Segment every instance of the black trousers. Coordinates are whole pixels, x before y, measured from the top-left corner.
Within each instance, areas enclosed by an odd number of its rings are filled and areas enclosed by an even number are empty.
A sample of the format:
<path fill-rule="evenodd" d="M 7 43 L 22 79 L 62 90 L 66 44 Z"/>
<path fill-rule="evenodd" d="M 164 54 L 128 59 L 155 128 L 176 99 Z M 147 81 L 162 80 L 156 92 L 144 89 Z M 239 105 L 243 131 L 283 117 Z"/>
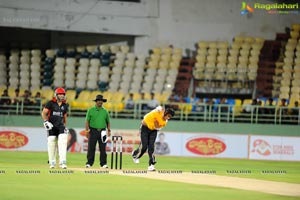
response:
<path fill-rule="evenodd" d="M 64 125 L 59 125 L 61 126 L 55 126 L 50 130 L 48 132 L 48 136 L 54 136 L 58 137 L 59 134 L 64 133 L 65 128 Z"/>
<path fill-rule="evenodd" d="M 101 130 L 90 128 L 90 131 L 88 141 L 88 148 L 87 159 L 87 163 L 85 164 L 90 164 L 91 166 L 94 164 L 96 147 L 97 142 L 98 142 L 100 151 L 100 159 L 99 157 L 100 162 L 100 166 L 106 165 L 107 163 L 106 144 L 107 143 L 103 143 L 101 139 Z"/>
<path fill-rule="evenodd" d="M 140 129 L 140 132 L 141 142 L 139 146 L 133 153 L 133 157 L 137 158 L 141 158 L 146 151 L 148 150 L 149 160 L 149 165 L 153 165 L 156 163 L 154 153 L 155 148 L 154 147 L 155 142 L 157 135 L 157 130 L 151 130 L 146 126 L 142 125 Z"/>

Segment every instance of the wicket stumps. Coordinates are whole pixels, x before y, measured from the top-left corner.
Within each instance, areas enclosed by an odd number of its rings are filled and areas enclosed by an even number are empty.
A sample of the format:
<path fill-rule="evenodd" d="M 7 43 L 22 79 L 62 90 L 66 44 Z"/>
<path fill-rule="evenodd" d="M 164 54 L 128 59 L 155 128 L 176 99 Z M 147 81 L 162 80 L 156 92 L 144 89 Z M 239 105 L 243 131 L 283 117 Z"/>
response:
<path fill-rule="evenodd" d="M 114 157 L 114 153 L 115 155 L 115 169 L 118 169 L 118 155 L 120 152 L 120 160 L 119 158 L 120 162 L 119 169 L 122 169 L 122 136 L 112 136 L 111 147 L 111 169 L 113 169 Z"/>

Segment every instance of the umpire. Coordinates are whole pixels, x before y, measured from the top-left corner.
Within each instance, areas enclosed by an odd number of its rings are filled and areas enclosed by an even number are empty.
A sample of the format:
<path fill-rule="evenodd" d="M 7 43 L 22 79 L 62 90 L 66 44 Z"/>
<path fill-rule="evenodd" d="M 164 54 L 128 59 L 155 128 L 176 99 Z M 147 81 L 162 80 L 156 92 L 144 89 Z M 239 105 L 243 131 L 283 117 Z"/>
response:
<path fill-rule="evenodd" d="M 103 103 L 107 101 L 107 99 L 104 99 L 102 95 L 97 95 L 95 100 L 95 106 L 87 110 L 85 125 L 86 135 L 88 138 L 88 149 L 86 167 L 87 168 L 91 167 L 94 163 L 96 146 L 98 140 L 98 142 L 100 150 L 100 166 L 103 168 L 108 168 L 107 164 L 106 143 L 107 139 L 110 135 L 111 130 L 110 129 L 110 119 L 108 111 L 103 107 Z"/>

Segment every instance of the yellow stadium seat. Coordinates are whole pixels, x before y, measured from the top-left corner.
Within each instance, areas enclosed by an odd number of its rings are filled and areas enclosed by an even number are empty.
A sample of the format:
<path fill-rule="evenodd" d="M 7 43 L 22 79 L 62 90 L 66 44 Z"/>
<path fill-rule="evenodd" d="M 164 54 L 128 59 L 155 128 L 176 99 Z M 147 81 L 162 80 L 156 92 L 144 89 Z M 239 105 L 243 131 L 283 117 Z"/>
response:
<path fill-rule="evenodd" d="M 133 99 L 134 101 L 142 99 L 141 98 L 141 94 L 139 93 L 133 93 Z"/>
<path fill-rule="evenodd" d="M 125 106 L 124 107 L 124 103 L 120 102 L 117 102 L 113 104 L 114 111 L 117 112 L 122 112 L 123 111 Z"/>
<path fill-rule="evenodd" d="M 217 44 L 217 48 L 220 49 L 227 49 L 228 47 L 229 46 L 227 41 L 219 41 Z"/>
<path fill-rule="evenodd" d="M 80 92 L 78 97 L 74 101 L 70 102 L 71 108 L 74 109 L 81 109 L 83 110 L 89 108 L 93 103 L 92 99 L 96 97 L 91 97 L 91 92 L 87 90 L 84 90 Z"/>
<path fill-rule="evenodd" d="M 51 89 L 43 89 L 41 95 L 44 99 L 42 100 L 42 104 L 44 104 L 50 100 L 54 97 L 54 91 Z"/>
<path fill-rule="evenodd" d="M 241 104 L 244 105 L 251 105 L 252 103 L 252 99 L 244 99 L 243 103 Z"/>
<path fill-rule="evenodd" d="M 173 48 L 169 47 L 163 47 L 162 49 L 162 53 L 165 54 L 170 54 L 168 55 L 172 54 L 173 50 Z"/>
<path fill-rule="evenodd" d="M 0 95 L 2 95 L 4 90 L 7 88 L 3 87 L 0 87 Z"/>
<path fill-rule="evenodd" d="M 233 108 L 233 112 L 235 116 L 238 116 L 242 111 L 242 100 L 240 99 L 235 99 L 235 104 Z"/>
<path fill-rule="evenodd" d="M 66 93 L 66 97 L 68 102 L 74 101 L 76 97 L 76 91 L 74 90 L 67 90 Z"/>
<path fill-rule="evenodd" d="M 107 98 L 107 101 L 112 101 L 114 98 L 114 93 L 113 92 L 105 91 L 104 93 L 103 91 L 103 96 L 106 100 Z"/>
<path fill-rule="evenodd" d="M 158 100 L 160 102 L 158 103 L 163 103 L 161 100 L 161 98 L 162 94 L 160 93 L 155 93 L 154 96 L 154 98 Z"/>
<path fill-rule="evenodd" d="M 90 99 L 93 100 L 95 99 L 97 95 L 102 95 L 104 94 L 100 91 L 96 90 L 95 91 L 91 91 L 90 95 Z M 104 98 L 106 99 L 105 95 Z"/>
<path fill-rule="evenodd" d="M 299 35 L 299 32 L 297 31 L 291 31 L 290 34 L 291 38 L 298 39 Z"/>
<path fill-rule="evenodd" d="M 72 101 L 70 104 L 72 109 L 86 110 L 94 105 L 94 102 L 90 101 L 92 102 L 84 101 Z"/>
<path fill-rule="evenodd" d="M 94 98 L 89 96 L 91 96 L 91 92 L 87 90 L 84 90 L 80 92 L 79 95 L 76 100 L 79 101 L 86 101 L 93 100 L 90 98 Z"/>
<path fill-rule="evenodd" d="M 109 111 L 112 111 L 113 109 L 113 104 L 110 102 L 106 102 L 104 105 L 103 103 L 103 107 Z"/>
<path fill-rule="evenodd" d="M 209 46 L 208 44 L 209 49 L 217 49 L 217 42 L 211 41 L 213 42 L 209 42 Z"/>
<path fill-rule="evenodd" d="M 245 39 L 245 37 L 243 36 L 235 36 L 234 38 L 234 42 L 237 43 L 243 43 Z"/>
<path fill-rule="evenodd" d="M 160 99 L 159 99 L 161 103 L 163 103 L 167 102 L 171 94 L 172 93 L 168 93 L 166 92 L 162 94 L 161 93 Z"/>
<path fill-rule="evenodd" d="M 144 98 L 148 100 L 151 99 L 151 94 L 149 93 L 144 93 Z"/>
<path fill-rule="evenodd" d="M 258 44 L 263 44 L 265 40 L 265 39 L 260 37 L 256 37 L 255 39 L 255 43 Z"/>
<path fill-rule="evenodd" d="M 198 42 L 198 46 L 200 49 L 204 49 L 208 48 L 208 44 L 209 45 L 207 41 L 200 41 Z"/>
<path fill-rule="evenodd" d="M 8 94 L 10 97 L 14 97 L 15 95 L 15 89 L 17 89 L 13 87 L 9 87 L 8 90 Z"/>
<path fill-rule="evenodd" d="M 298 31 L 299 33 L 300 29 L 300 24 L 292 24 L 292 30 L 294 31 Z"/>
<path fill-rule="evenodd" d="M 124 94 L 121 92 L 115 92 L 117 93 L 113 94 L 113 99 L 111 99 L 115 102 L 121 102 L 124 98 Z"/>
<path fill-rule="evenodd" d="M 184 108 L 185 114 L 189 114 L 192 110 L 193 105 L 191 104 L 185 104 Z"/>
<path fill-rule="evenodd" d="M 152 50 L 154 55 L 155 54 L 160 55 L 162 50 L 160 49 L 162 48 L 153 48 Z"/>
<path fill-rule="evenodd" d="M 252 37 L 248 37 L 250 36 L 246 37 L 245 38 L 245 42 L 248 42 L 246 43 L 251 44 L 255 42 L 255 39 Z"/>

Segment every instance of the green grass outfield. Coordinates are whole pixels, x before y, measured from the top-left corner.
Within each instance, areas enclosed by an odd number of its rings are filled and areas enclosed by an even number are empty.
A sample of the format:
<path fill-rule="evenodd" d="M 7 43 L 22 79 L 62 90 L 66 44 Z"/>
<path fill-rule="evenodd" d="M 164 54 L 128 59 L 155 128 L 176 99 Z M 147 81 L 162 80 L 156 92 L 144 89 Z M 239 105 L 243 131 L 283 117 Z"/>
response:
<path fill-rule="evenodd" d="M 145 200 L 162 199 L 225 199 L 236 200 L 241 199 L 245 200 L 250 199 L 299 199 L 300 197 L 291 197 L 261 193 L 257 192 L 233 189 L 175 182 L 148 179 L 140 177 L 133 177 L 110 174 L 88 174 L 83 171 L 72 170 L 69 168 L 80 168 L 84 167 L 86 156 L 85 154 L 68 154 L 68 165 L 70 173 L 63 174 L 59 173 L 51 174 L 47 164 L 47 152 L 8 152 L 0 151 L 0 196 L 2 200 L 19 199 L 25 200 L 40 199 L 46 200 L 55 199 L 71 199 L 75 200 L 86 199 L 111 199 L 128 200 L 141 199 Z M 171 157 L 165 156 L 158 156 L 156 168 L 160 170 L 174 170 L 188 172 L 207 172 L 219 175 L 231 176 L 284 182 L 295 183 L 300 183 L 300 162 L 255 161 L 247 160 L 203 158 Z M 123 159 L 123 170 L 145 170 L 147 167 L 147 154 L 142 159 L 139 165 L 134 164 L 129 155 L 125 155 Z M 99 165 L 94 165 L 92 169 L 100 170 Z M 107 159 L 110 163 L 110 154 Z M 55 172 L 61 172 L 58 168 Z M 99 159 L 97 154 L 96 161 Z"/>

